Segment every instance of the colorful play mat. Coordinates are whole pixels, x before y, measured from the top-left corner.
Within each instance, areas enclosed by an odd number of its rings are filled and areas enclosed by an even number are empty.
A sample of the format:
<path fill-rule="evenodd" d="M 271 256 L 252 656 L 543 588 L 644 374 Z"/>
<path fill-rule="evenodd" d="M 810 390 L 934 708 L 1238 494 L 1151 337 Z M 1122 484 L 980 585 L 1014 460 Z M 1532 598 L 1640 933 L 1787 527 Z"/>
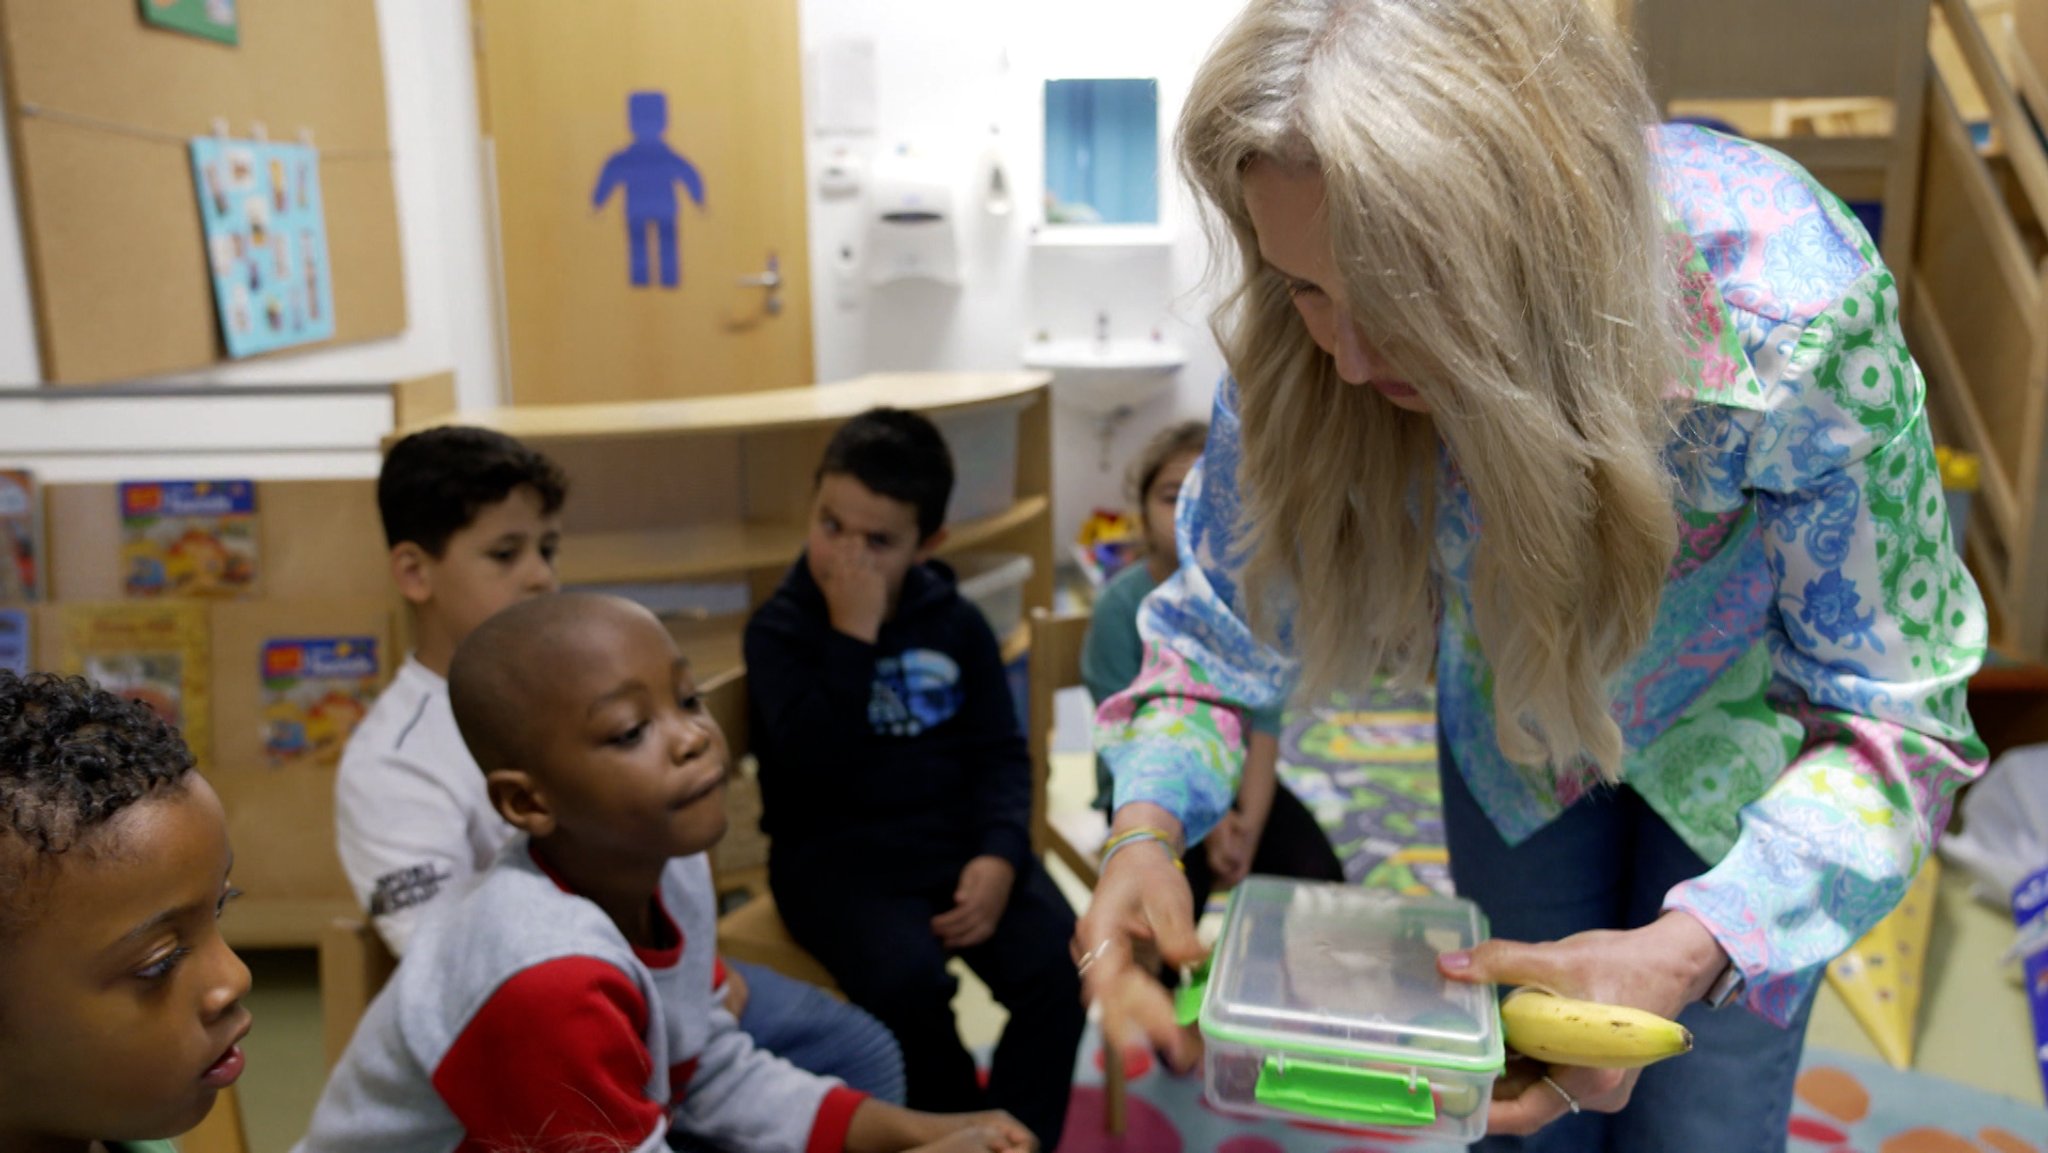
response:
<path fill-rule="evenodd" d="M 1429 694 L 1382 691 L 1360 696 L 1338 696 L 1289 714 L 1280 754 L 1282 778 L 1319 819 L 1353 882 L 1411 892 L 1451 892 L 1436 770 L 1434 702 Z M 1997 1095 L 1848 1055 L 1809 1049 L 1804 1058 L 1789 1135 L 1790 1153 L 2048 1153 L 2048 1111 Z M 1451 1147 L 1351 1134 L 1309 1124 L 1242 1119 L 1219 1114 L 1202 1099 L 1199 1077 L 1176 1077 L 1137 1057 L 1130 1064 L 1127 1134 L 1116 1140 L 1105 1134 L 1099 1038 L 1092 1025 L 1079 1058 L 1073 1104 L 1060 1153 L 1436 1153 Z"/>
<path fill-rule="evenodd" d="M 2048 1153 L 2048 1112 L 2006 1098 L 1926 1076 L 1895 1071 L 1884 1064 L 1822 1050 L 1809 1050 L 1803 1059 L 1788 1147 L 1789 1153 Z M 1242 1119 L 1219 1114 L 1203 1100 L 1199 1076 L 1175 1076 L 1140 1057 L 1127 1063 L 1126 1134 L 1116 1139 L 1105 1133 L 1099 1038 L 1092 1027 L 1084 1043 L 1067 1126 L 1058 1153 L 1454 1153 L 1455 1146 L 1350 1134 L 1314 1124 Z"/>

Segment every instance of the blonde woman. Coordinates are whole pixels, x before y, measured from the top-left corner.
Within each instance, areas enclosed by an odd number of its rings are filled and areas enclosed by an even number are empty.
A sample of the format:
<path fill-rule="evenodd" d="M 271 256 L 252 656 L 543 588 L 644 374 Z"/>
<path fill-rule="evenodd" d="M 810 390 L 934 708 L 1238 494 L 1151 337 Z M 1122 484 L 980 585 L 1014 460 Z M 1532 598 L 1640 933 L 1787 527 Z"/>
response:
<path fill-rule="evenodd" d="M 1492 1133 L 1534 1135 L 1519 1149 L 1780 1149 L 1810 996 L 1826 964 L 1893 907 L 1945 821 L 1952 793 L 1983 768 L 1963 689 L 1983 650 L 1982 602 L 1950 545 L 1916 368 L 1902 344 L 1893 281 L 1849 212 L 1782 156 L 1693 127 L 1659 127 L 1626 43 L 1580 0 L 1254 0 L 1201 66 L 1180 124 L 1180 160 L 1240 269 L 1216 323 L 1235 382 L 1220 388 L 1205 457 L 1185 483 L 1176 520 L 1182 568 L 1144 603 L 1145 671 L 1100 709 L 1098 745 L 1115 773 L 1115 848 L 1075 942 L 1120 1041 L 1139 1029 L 1180 1063 L 1194 1047 L 1128 945 L 1149 938 L 1170 963 L 1199 954 L 1177 857 L 1228 811 L 1250 714 L 1279 703 L 1297 682 L 1354 686 L 1375 675 L 1437 682 L 1447 832 L 1456 884 L 1488 912 L 1497 941 L 1439 962 L 1450 979 L 1531 985 L 1682 1017 L 1699 1047 L 1642 1075 L 1514 1063 L 1489 1111 Z"/>

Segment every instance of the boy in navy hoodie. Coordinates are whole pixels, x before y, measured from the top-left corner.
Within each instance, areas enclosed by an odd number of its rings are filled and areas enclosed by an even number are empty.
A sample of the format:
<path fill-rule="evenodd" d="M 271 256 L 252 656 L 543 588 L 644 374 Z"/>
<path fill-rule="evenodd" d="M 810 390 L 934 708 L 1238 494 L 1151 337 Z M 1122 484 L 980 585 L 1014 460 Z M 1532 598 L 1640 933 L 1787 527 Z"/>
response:
<path fill-rule="evenodd" d="M 805 551 L 746 628 L 745 647 L 774 896 L 792 936 L 824 964 L 850 998 L 889 1026 L 903 1047 L 910 1107 L 943 1113 L 999 1106 L 1030 1127 L 1045 1150 L 1058 1147 L 1084 1015 L 1069 944 L 1075 916 L 1029 847 L 1030 769 L 994 635 L 977 610 L 958 593 L 951 569 L 934 560 L 954 479 L 950 453 L 936 428 L 916 413 L 875 408 L 837 431 L 818 470 Z M 952 955 L 962 957 L 1011 1013 L 984 1093 L 950 1010 L 956 984 L 945 968 Z"/>

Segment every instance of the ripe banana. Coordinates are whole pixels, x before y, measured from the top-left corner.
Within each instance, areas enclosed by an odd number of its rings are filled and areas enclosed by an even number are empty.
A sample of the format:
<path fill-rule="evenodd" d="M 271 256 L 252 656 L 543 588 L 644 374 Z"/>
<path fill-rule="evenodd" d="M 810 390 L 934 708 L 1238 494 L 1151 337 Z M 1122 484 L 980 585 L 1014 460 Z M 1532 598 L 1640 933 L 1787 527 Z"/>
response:
<path fill-rule="evenodd" d="M 1561 997 L 1539 989 L 1524 987 L 1511 992 L 1500 1007 L 1507 1046 L 1529 1057 L 1557 1065 L 1613 1069 L 1638 1068 L 1691 1050 L 1692 1036 L 1683 1026 L 1645 1011 Z"/>

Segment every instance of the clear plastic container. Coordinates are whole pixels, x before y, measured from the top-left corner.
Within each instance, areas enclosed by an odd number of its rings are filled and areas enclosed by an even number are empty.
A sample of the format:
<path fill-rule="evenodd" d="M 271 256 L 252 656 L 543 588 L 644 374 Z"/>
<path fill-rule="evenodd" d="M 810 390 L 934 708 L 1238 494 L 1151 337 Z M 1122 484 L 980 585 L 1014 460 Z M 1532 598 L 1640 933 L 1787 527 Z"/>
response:
<path fill-rule="evenodd" d="M 1470 1143 L 1484 1135 L 1490 1090 L 1505 1061 L 1497 1003 L 1491 986 L 1448 983 L 1435 970 L 1439 954 L 1470 948 L 1486 937 L 1485 918 L 1470 901 L 1432 897 L 1415 898 L 1351 886 L 1254 876 L 1237 886 L 1210 966 L 1181 994 L 1183 1019 L 1198 1017 L 1205 1044 L 1205 1090 L 1208 1100 L 1227 1113 L 1309 1120 L 1384 1133 Z"/>

